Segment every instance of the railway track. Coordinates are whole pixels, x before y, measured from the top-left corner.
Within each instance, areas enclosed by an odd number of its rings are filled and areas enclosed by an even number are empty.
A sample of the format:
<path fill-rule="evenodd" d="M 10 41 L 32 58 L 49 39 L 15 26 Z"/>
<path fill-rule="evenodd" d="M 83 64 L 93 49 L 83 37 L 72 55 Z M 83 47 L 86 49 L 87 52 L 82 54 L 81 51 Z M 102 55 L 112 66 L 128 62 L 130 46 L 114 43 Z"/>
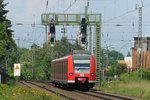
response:
<path fill-rule="evenodd" d="M 80 94 L 90 95 L 94 97 L 100 98 L 106 100 L 136 100 L 134 98 L 123 96 L 118 95 L 114 94 L 107 93 L 100 91 L 98 91 L 94 89 L 90 89 L 90 90 L 86 92 L 78 91 L 76 91 L 82 93 Z"/>
<path fill-rule="evenodd" d="M 83 91 L 75 90 L 71 91 L 60 88 L 57 88 L 53 86 L 49 83 L 45 82 L 37 82 L 27 81 L 29 82 L 25 82 L 23 83 L 28 84 L 32 85 L 31 84 L 41 88 L 45 90 L 53 93 L 56 94 L 60 95 L 63 98 L 67 98 L 67 100 L 85 100 L 83 99 L 88 100 L 134 100 L 134 99 L 129 97 L 117 95 L 107 93 L 100 91 L 94 90 L 96 89 L 91 89 L 88 91 Z"/>
<path fill-rule="evenodd" d="M 93 97 L 104 99 L 107 100 L 135 100 L 135 98 L 133 98 L 125 96 L 118 95 L 104 92 L 103 91 L 99 91 L 95 89 L 90 89 L 90 90 L 85 92 L 76 90 L 74 90 L 82 94 L 94 96 Z"/>

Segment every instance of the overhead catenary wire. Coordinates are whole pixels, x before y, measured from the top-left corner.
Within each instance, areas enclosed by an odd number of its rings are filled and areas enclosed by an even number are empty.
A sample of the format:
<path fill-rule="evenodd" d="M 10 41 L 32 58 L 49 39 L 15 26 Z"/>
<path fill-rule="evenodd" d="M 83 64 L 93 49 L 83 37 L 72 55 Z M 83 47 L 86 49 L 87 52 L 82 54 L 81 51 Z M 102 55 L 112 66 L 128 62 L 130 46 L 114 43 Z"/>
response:
<path fill-rule="evenodd" d="M 102 22 L 105 23 L 106 23 L 117 19 L 124 16 L 137 10 L 138 9 L 133 9 L 135 10 L 131 10 L 124 13 L 118 16 L 116 16 L 112 18 Z M 150 4 L 145 4 L 147 5 L 143 5 L 142 8 L 149 6 L 150 6 Z"/>
<path fill-rule="evenodd" d="M 74 0 L 74 2 L 70 4 L 71 5 L 67 7 L 63 12 L 64 13 L 70 9 L 77 1 L 78 0 Z"/>
<path fill-rule="evenodd" d="M 114 20 L 126 15 L 135 11 L 137 10 L 135 9 L 136 10 L 131 10 L 124 13 L 118 16 L 116 16 L 103 22 L 104 23 L 106 23 Z"/>

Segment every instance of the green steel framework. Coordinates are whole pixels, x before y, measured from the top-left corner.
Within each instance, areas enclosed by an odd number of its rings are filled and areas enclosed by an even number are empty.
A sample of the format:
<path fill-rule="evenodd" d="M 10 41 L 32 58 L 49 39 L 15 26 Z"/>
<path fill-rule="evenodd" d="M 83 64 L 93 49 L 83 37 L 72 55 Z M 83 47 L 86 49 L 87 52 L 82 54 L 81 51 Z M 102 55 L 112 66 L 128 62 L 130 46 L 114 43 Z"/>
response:
<path fill-rule="evenodd" d="M 41 15 L 41 19 L 42 25 L 45 25 L 47 27 L 48 26 L 51 19 L 52 18 L 54 19 L 54 23 L 57 25 L 68 25 L 66 26 L 73 25 L 79 25 L 81 24 L 81 20 L 82 18 L 86 18 L 87 20 L 87 25 L 90 26 L 94 26 L 96 31 L 95 36 L 95 49 L 96 65 L 96 77 L 97 85 L 101 85 L 102 78 L 101 75 L 101 71 L 100 56 L 101 39 L 101 14 L 63 14 L 59 13 L 61 14 L 51 13 L 44 13 Z"/>

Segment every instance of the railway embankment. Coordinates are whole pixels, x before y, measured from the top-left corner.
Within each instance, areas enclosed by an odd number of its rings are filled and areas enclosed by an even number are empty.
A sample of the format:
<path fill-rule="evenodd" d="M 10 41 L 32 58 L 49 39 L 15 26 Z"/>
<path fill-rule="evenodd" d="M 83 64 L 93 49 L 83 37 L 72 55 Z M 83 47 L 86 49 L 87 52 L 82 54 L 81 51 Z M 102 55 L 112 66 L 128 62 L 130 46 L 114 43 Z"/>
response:
<path fill-rule="evenodd" d="M 146 79 L 143 77 L 142 77 L 137 73 L 127 73 L 122 75 L 121 75 L 119 80 L 115 80 L 107 82 L 103 82 L 105 83 L 101 85 L 103 86 L 97 87 L 98 89 L 99 90 L 107 92 L 121 95 L 126 96 L 132 97 L 137 99 L 134 100 L 149 100 L 150 98 L 150 80 Z"/>

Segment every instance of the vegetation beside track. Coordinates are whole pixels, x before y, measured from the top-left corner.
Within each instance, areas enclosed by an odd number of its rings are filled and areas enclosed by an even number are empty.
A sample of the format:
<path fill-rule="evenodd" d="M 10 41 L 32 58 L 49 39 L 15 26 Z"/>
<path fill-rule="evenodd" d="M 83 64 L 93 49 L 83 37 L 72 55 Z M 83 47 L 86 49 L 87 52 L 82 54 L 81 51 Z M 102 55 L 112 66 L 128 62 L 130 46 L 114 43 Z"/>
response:
<path fill-rule="evenodd" d="M 0 100 L 59 100 L 59 97 L 58 96 L 50 95 L 50 94 L 46 92 L 41 90 L 31 89 L 19 86 L 11 86 L 4 84 L 0 84 Z"/>
<path fill-rule="evenodd" d="M 139 74 L 137 73 L 129 73 L 123 74 L 121 75 L 119 80 L 116 80 L 104 83 L 101 87 L 97 88 L 99 89 L 103 91 L 104 91 L 116 94 L 127 96 L 138 98 L 135 100 L 149 100 L 150 98 L 150 80 L 148 79 L 149 75 L 146 74 L 149 74 L 145 71 L 144 70 L 142 76 L 144 77 L 139 76 Z"/>

